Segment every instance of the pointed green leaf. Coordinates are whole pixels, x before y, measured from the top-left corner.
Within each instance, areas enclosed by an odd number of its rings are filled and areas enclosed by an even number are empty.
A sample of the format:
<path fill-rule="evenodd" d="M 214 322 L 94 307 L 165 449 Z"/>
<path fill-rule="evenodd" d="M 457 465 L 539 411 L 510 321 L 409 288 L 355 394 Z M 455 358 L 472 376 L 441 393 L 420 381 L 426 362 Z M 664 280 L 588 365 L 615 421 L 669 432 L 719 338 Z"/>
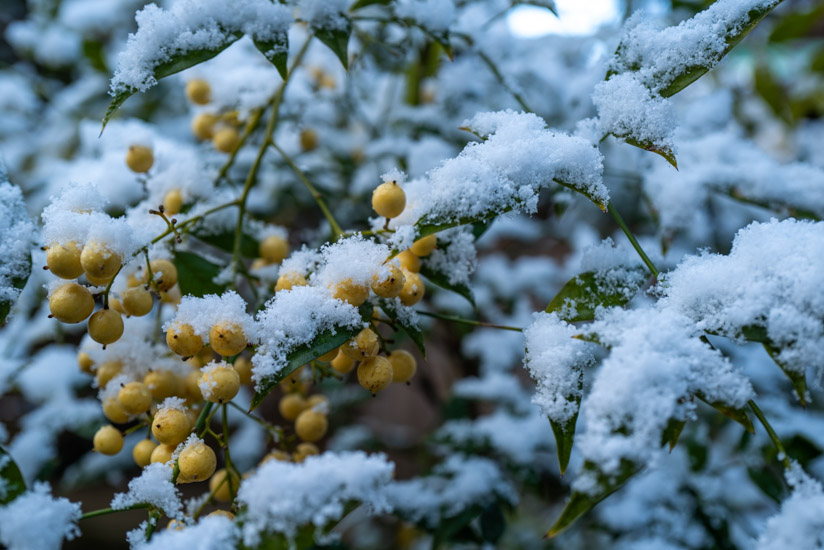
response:
<path fill-rule="evenodd" d="M 435 530 L 433 544 L 432 548 L 438 548 L 443 544 L 450 541 L 463 529 L 482 513 L 483 509 L 482 506 L 474 505 L 453 516 L 442 519 Z"/>
<path fill-rule="evenodd" d="M 500 540 L 503 535 L 506 528 L 506 519 L 500 506 L 497 502 L 487 505 L 480 514 L 479 520 L 481 531 L 481 535 L 484 541 L 495 544 Z"/>
<path fill-rule="evenodd" d="M 794 370 L 784 363 L 779 359 L 780 349 L 767 342 L 761 343 L 769 355 L 773 360 L 781 369 L 790 381 L 803 408 L 807 406 L 807 386 L 806 377 L 804 371 Z"/>
<path fill-rule="evenodd" d="M 24 288 L 31 272 L 32 261 L 31 255 L 33 227 L 28 215 L 25 202 L 20 188 L 15 186 L 9 181 L 4 164 L 0 161 L 0 187 L 4 200 L 0 207 L 4 215 L 0 220 L 0 242 L 15 241 L 26 241 L 9 246 L 11 253 L 1 260 L 5 271 L 8 275 L 0 279 L 0 283 L 4 288 L 3 297 L 0 297 L 0 326 L 4 323 L 12 308 L 16 302 L 20 292 Z"/>
<path fill-rule="evenodd" d="M 350 11 L 354 11 L 370 5 L 379 4 L 384 5 L 388 5 L 392 0 L 357 0 L 349 9 Z"/>
<path fill-rule="evenodd" d="M 474 308 L 476 306 L 473 294 L 470 288 L 466 285 L 461 283 L 457 284 L 451 284 L 447 276 L 444 274 L 435 270 L 424 263 L 421 265 L 420 274 L 432 283 L 441 288 L 447 290 L 454 292 L 462 296 L 470 302 Z"/>
<path fill-rule="evenodd" d="M 178 282 L 182 294 L 200 297 L 210 294 L 220 294 L 225 290 L 227 285 L 215 284 L 214 279 L 221 271 L 220 266 L 214 264 L 195 253 L 183 251 L 175 251 L 173 260 L 178 272 Z"/>
<path fill-rule="evenodd" d="M 709 402 L 702 394 L 697 394 L 696 397 L 726 416 L 742 425 L 747 431 L 754 434 L 755 433 L 753 424 L 746 411 L 746 409 L 742 408 L 741 409 L 733 408 L 720 402 Z"/>
<path fill-rule="evenodd" d="M 191 233 L 199 240 L 205 243 L 230 253 L 234 251 L 234 241 L 235 235 L 233 230 L 214 234 L 208 234 L 201 223 Z M 259 255 L 259 242 L 253 237 L 245 233 L 241 234 L 241 243 L 240 252 L 243 257 L 250 258 L 257 258 Z"/>
<path fill-rule="evenodd" d="M 274 40 L 265 40 L 253 39 L 254 43 L 257 48 L 275 67 L 278 71 L 281 77 L 285 80 L 287 76 L 288 46 L 288 33 L 283 33 Z"/>
<path fill-rule="evenodd" d="M 313 29 L 313 34 L 324 44 L 331 49 L 341 62 L 348 72 L 348 44 L 351 33 L 351 25 L 348 20 L 345 28 L 339 29 L 329 29 L 321 28 Z"/>
<path fill-rule="evenodd" d="M 574 184 L 555 179 L 553 181 L 558 184 L 575 192 L 583 195 L 596 205 L 600 209 L 604 212 L 607 212 L 607 204 L 599 197 L 593 194 L 586 188 L 581 187 Z"/>
<path fill-rule="evenodd" d="M 421 353 L 424 359 L 426 358 L 425 344 L 422 331 L 416 326 L 406 320 L 405 316 L 399 316 L 394 301 L 380 298 L 379 302 L 381 310 L 407 334 Z"/>
<path fill-rule="evenodd" d="M 556 312 L 566 321 L 572 322 L 593 320 L 595 316 L 595 310 L 599 307 L 620 307 L 625 305 L 639 292 L 646 280 L 646 273 L 641 267 L 621 269 L 626 273 L 620 274 L 615 270 L 599 272 L 590 271 L 582 273 L 566 283 L 544 310 L 548 313 Z"/>
<path fill-rule="evenodd" d="M 659 155 L 672 165 L 676 170 L 678 169 L 676 157 L 671 149 L 664 147 L 660 147 L 648 142 L 640 142 L 632 138 L 624 136 L 616 136 L 623 140 L 627 143 L 634 146 Z"/>
<path fill-rule="evenodd" d="M 668 420 L 668 422 L 662 433 L 662 437 L 661 442 L 662 446 L 668 444 L 671 452 L 675 448 L 681 433 L 686 424 L 686 420 L 680 420 L 672 418 Z"/>
<path fill-rule="evenodd" d="M 578 414 L 578 409 L 575 413 L 568 421 L 560 423 L 550 419 L 550 424 L 555 438 L 559 463 L 560 475 L 564 475 L 570 459 L 573 443 Z M 579 406 L 581 399 L 579 395 L 576 400 Z"/>
<path fill-rule="evenodd" d="M 16 464 L 6 450 L 0 447 L 0 505 L 5 505 L 12 501 L 26 490 L 25 482 L 21 472 Z"/>

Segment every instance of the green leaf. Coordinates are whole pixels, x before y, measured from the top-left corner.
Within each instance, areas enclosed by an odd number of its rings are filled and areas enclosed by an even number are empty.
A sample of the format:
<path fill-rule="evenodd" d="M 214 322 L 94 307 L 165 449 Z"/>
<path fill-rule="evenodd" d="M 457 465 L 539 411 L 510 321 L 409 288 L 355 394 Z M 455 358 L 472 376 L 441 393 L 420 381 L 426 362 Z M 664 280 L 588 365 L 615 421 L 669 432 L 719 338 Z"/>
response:
<path fill-rule="evenodd" d="M 370 5 L 379 4 L 384 5 L 388 5 L 392 0 L 357 0 L 349 9 L 350 11 L 354 11 Z"/>
<path fill-rule="evenodd" d="M 25 482 L 21 473 L 18 467 L 6 450 L 0 446 L 0 505 L 5 505 L 12 501 L 26 490 Z"/>
<path fill-rule="evenodd" d="M 528 5 L 545 8 L 552 12 L 557 17 L 558 15 L 554 0 L 512 0 L 512 6 L 514 7 L 520 5 Z"/>
<path fill-rule="evenodd" d="M 609 272 L 597 272 L 591 271 L 582 273 L 566 283 L 544 310 L 548 313 L 556 312 L 568 322 L 589 321 L 595 319 L 595 311 L 598 306 L 607 307 L 621 307 L 627 304 L 641 289 L 646 279 L 644 269 L 640 268 L 626 268 L 627 277 L 611 276 L 613 270 Z"/>
<path fill-rule="evenodd" d="M 441 545 L 449 541 L 483 512 L 483 507 L 476 505 L 466 509 L 454 516 L 442 519 L 435 531 L 432 548 L 437 548 Z"/>
<path fill-rule="evenodd" d="M 754 434 L 755 433 L 753 424 L 747 413 L 745 408 L 734 408 L 720 402 L 709 402 L 702 394 L 697 394 L 696 397 L 708 405 L 712 407 L 724 415 L 740 424 L 749 432 Z"/>
<path fill-rule="evenodd" d="M 348 44 L 351 33 L 351 24 L 348 19 L 345 28 L 341 29 L 329 29 L 321 28 L 313 29 L 313 34 L 324 44 L 331 49 L 341 62 L 348 72 Z"/>
<path fill-rule="evenodd" d="M 811 10 L 800 12 L 790 12 L 778 20 L 773 28 L 769 38 L 769 42 L 780 42 L 808 37 L 816 29 L 824 15 L 824 5 L 819 5 Z"/>
<path fill-rule="evenodd" d="M 494 544 L 498 542 L 503 536 L 506 526 L 506 519 L 498 503 L 492 503 L 484 508 L 480 515 L 479 519 L 482 538 L 486 541 Z"/>
<path fill-rule="evenodd" d="M 94 69 L 102 73 L 108 73 L 109 71 L 105 61 L 105 59 L 102 42 L 98 40 L 90 40 L 88 39 L 83 41 L 82 46 L 83 53 L 86 58 Z"/>
<path fill-rule="evenodd" d="M 156 80 L 169 76 L 213 58 L 241 37 L 241 33 L 228 34 L 228 38 L 212 48 L 197 49 L 173 54 L 170 59 L 158 64 L 154 69 L 153 74 Z M 101 130 L 101 134 L 110 119 L 121 105 L 138 90 L 130 87 L 115 94 L 104 116 Z"/>
<path fill-rule="evenodd" d="M 670 418 L 662 433 L 662 437 L 661 442 L 662 446 L 668 444 L 671 452 L 675 448 L 681 433 L 686 424 L 686 420 L 681 420 Z"/>
<path fill-rule="evenodd" d="M 278 36 L 273 40 L 263 40 L 253 39 L 254 43 L 257 48 L 275 67 L 278 71 L 281 77 L 285 80 L 287 77 L 288 45 L 288 34 L 284 32 Z"/>
<path fill-rule="evenodd" d="M 416 326 L 406 321 L 404 317 L 399 317 L 394 301 L 380 298 L 379 302 L 381 310 L 407 334 L 421 353 L 424 359 L 426 358 L 425 345 L 422 331 Z"/>
<path fill-rule="evenodd" d="M 576 409 L 574 415 L 564 423 L 560 423 L 550 419 L 550 424 L 555 438 L 559 463 L 560 475 L 564 475 L 570 459 L 579 409 Z M 580 407 L 581 397 L 579 394 L 575 400 Z"/>
<path fill-rule="evenodd" d="M 32 262 L 30 252 L 25 259 L 26 264 L 25 275 L 11 279 L 12 287 L 21 291 L 25 286 L 31 271 Z M 0 325 L 2 325 L 11 311 L 16 299 L 9 298 L 7 299 L 0 299 Z"/>
<path fill-rule="evenodd" d="M 234 241 L 235 235 L 234 230 L 215 234 L 208 234 L 201 223 L 191 233 L 199 240 L 205 243 L 230 253 L 234 251 Z M 250 258 L 257 258 L 259 255 L 259 243 L 256 239 L 245 233 L 241 234 L 241 245 L 240 252 L 243 257 Z"/>
<path fill-rule="evenodd" d="M 561 186 L 569 189 L 586 197 L 604 212 L 607 212 L 607 204 L 599 197 L 593 194 L 586 188 L 579 187 L 574 184 L 556 179 L 553 179 L 554 182 Z"/>
<path fill-rule="evenodd" d="M 457 284 L 451 284 L 447 276 L 440 272 L 435 270 L 424 263 L 421 264 L 420 274 L 432 283 L 439 287 L 456 293 L 464 297 L 471 303 L 473 307 L 476 307 L 473 294 L 470 288 L 466 285 L 461 283 Z"/>
<path fill-rule="evenodd" d="M 10 182 L 4 165 L 0 159 L 0 188 L 5 188 L 9 191 L 6 193 L 7 201 L 4 205 L 9 218 L 4 221 L 4 225 L 12 232 L 19 232 L 18 228 L 31 228 L 25 203 L 21 190 Z M 5 268 L 10 272 L 17 273 L 3 284 L 11 283 L 11 288 L 22 291 L 31 273 L 32 260 L 31 255 L 31 241 L 28 241 L 24 246 L 12 248 L 15 252 L 1 260 Z M 0 326 L 4 323 L 16 301 L 19 293 L 13 292 L 5 292 L 6 298 L 0 298 Z M 0 233 L 0 242 L 11 239 L 10 235 Z M 30 231 L 25 234 L 31 239 Z"/>
<path fill-rule="evenodd" d="M 250 411 L 259 406 L 276 385 L 300 367 L 337 348 L 352 338 L 360 331 L 361 327 L 352 328 L 340 327 L 325 331 L 316 336 L 312 341 L 291 351 L 287 356 L 287 363 L 278 373 L 263 380 L 256 391 L 250 407 Z M 364 322 L 371 322 L 373 306 L 367 302 L 359 308 L 359 312 Z"/>
<path fill-rule="evenodd" d="M 746 340 L 761 343 L 769 355 L 785 374 L 790 381 L 797 395 L 802 406 L 806 408 L 807 400 L 807 385 L 805 373 L 801 370 L 794 369 L 779 360 L 780 348 L 769 339 L 766 327 L 758 325 L 748 325 L 741 328 L 741 334 Z"/>
<path fill-rule="evenodd" d="M 173 261 L 178 271 L 178 282 L 182 294 L 202 297 L 208 294 L 220 294 L 226 289 L 227 285 L 219 285 L 212 280 L 220 273 L 221 268 L 196 254 L 184 251 L 175 251 Z"/>
<path fill-rule="evenodd" d="M 647 151 L 652 152 L 661 156 L 677 170 L 678 169 L 677 160 L 673 152 L 670 148 L 657 146 L 649 142 L 640 142 L 632 138 L 625 136 L 616 136 L 625 141 L 626 143 Z"/>
<path fill-rule="evenodd" d="M 598 478 L 599 491 L 593 495 L 577 492 L 573 492 L 561 515 L 546 534 L 546 538 L 553 538 L 568 528 L 575 521 L 590 510 L 600 502 L 623 486 L 631 477 L 640 471 L 642 467 L 622 458 L 619 474 L 614 477 L 609 477 L 599 472 L 597 466 L 590 462 L 584 463 L 584 469 L 596 473 Z"/>

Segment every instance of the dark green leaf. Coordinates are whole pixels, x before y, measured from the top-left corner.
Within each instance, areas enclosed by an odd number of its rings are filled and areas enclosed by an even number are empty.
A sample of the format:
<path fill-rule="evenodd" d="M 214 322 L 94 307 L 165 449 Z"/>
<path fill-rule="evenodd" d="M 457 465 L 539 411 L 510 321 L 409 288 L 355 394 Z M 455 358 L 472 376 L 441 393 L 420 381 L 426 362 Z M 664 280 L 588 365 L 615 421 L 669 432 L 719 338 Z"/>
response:
<path fill-rule="evenodd" d="M 30 254 L 25 258 L 26 266 L 25 275 L 20 277 L 12 278 L 11 282 L 13 288 L 20 290 L 24 288 L 31 272 L 31 256 Z M 15 299 L 0 299 L 0 326 L 4 323 L 12 308 L 15 302 Z"/>
<path fill-rule="evenodd" d="M 484 508 L 479 517 L 482 538 L 489 543 L 497 543 L 503 535 L 506 527 L 506 519 L 498 503 L 492 503 Z"/>
<path fill-rule="evenodd" d="M 357 0 L 349 9 L 350 11 L 354 11 L 370 5 L 376 4 L 387 5 L 392 1 L 390 0 Z"/>
<path fill-rule="evenodd" d="M 456 221 L 446 222 L 439 222 L 436 220 L 431 220 L 425 217 L 416 222 L 415 226 L 417 230 L 416 240 L 426 236 L 440 232 L 455 227 L 471 224 L 486 222 L 490 222 L 499 215 L 511 210 L 511 207 L 499 212 L 493 212 L 483 215 L 475 217 L 464 217 L 460 218 Z"/>
<path fill-rule="evenodd" d="M 788 123 L 793 123 L 793 115 L 788 95 L 786 91 L 774 76 L 768 66 L 764 65 L 760 65 L 755 69 L 754 80 L 754 86 L 755 90 L 758 94 L 770 108 L 776 116 Z"/>
<path fill-rule="evenodd" d="M 191 233 L 200 240 L 210 245 L 230 253 L 234 251 L 234 244 L 235 232 L 231 231 L 214 234 L 207 234 L 202 225 L 198 225 Z M 257 258 L 259 255 L 259 242 L 252 237 L 244 233 L 241 237 L 241 245 L 240 252 L 243 257 L 250 258 Z"/>
<path fill-rule="evenodd" d="M 555 183 L 585 196 L 604 212 L 607 212 L 607 204 L 599 197 L 593 194 L 586 188 L 582 188 L 574 184 L 556 179 L 554 179 Z"/>
<path fill-rule="evenodd" d="M 806 10 L 802 12 L 792 12 L 788 13 L 778 20 L 773 28 L 769 38 L 769 42 L 779 42 L 804 38 L 810 35 L 820 24 L 821 20 L 824 16 L 824 3 L 810 10 Z"/>
<path fill-rule="evenodd" d="M 726 416 L 742 425 L 749 433 L 754 433 L 754 427 L 750 418 L 744 408 L 739 409 L 733 408 L 720 402 L 709 402 L 703 395 L 699 394 L 696 397 Z"/>
<path fill-rule="evenodd" d="M 447 276 L 444 274 L 435 270 L 423 263 L 419 273 L 432 283 L 439 287 L 456 293 L 464 297 L 471 303 L 473 307 L 476 307 L 473 294 L 470 288 L 464 284 L 451 284 Z"/>
<path fill-rule="evenodd" d="M 226 285 L 219 285 L 212 280 L 220 273 L 221 268 L 198 255 L 190 252 L 176 251 L 174 255 L 174 264 L 178 271 L 178 282 L 182 294 L 200 297 L 210 294 L 220 294 L 226 289 Z"/>
<path fill-rule="evenodd" d="M 6 205 L 10 219 L 4 220 L 5 226 L 13 230 L 30 223 L 25 202 L 22 195 L 22 191 L 10 182 L 4 165 L 0 159 L 0 186 L 7 187 L 11 193 L 7 195 L 9 199 Z M 12 288 L 22 291 L 30 275 L 32 263 L 30 247 L 31 247 L 31 240 L 25 246 L 21 248 L 20 253 L 15 253 L 0 260 L 8 271 L 18 275 L 11 277 L 10 282 Z M 17 293 L 7 293 L 7 298 L 0 298 L 0 326 L 4 323 L 17 299 Z M 13 237 L 0 233 L 0 242 Z"/>
<path fill-rule="evenodd" d="M 642 149 L 659 155 L 672 165 L 674 168 L 678 169 L 676 157 L 671 149 L 664 147 L 660 147 L 648 142 L 640 142 L 632 138 L 625 136 L 616 136 L 623 140 L 629 144 Z"/>
<path fill-rule="evenodd" d="M 625 268 L 626 274 L 617 275 L 614 270 L 607 272 L 584 272 L 567 282 L 544 310 L 548 313 L 556 312 L 566 320 L 572 322 L 594 320 L 597 306 L 608 307 L 618 307 L 626 305 L 641 289 L 646 279 L 646 272 L 640 268 Z"/>
<path fill-rule="evenodd" d="M 25 482 L 21 473 L 18 467 L 9 454 L 0 446 L 0 485 L 2 488 L 0 491 L 0 505 L 5 505 L 12 501 L 26 490 Z"/>
<path fill-rule="evenodd" d="M 564 422 L 558 422 L 550 418 L 549 420 L 555 438 L 559 465 L 560 475 L 564 475 L 569 462 L 573 445 L 576 425 L 580 409 L 580 404 L 582 399 L 583 377 L 583 369 L 580 369 L 578 380 L 578 393 L 574 395 L 566 396 L 566 402 L 575 402 L 575 411 L 572 417 Z"/>
<path fill-rule="evenodd" d="M 109 73 L 105 60 L 103 48 L 103 44 L 97 40 L 88 40 L 88 39 L 83 42 L 82 47 L 84 55 L 94 69 L 102 73 Z"/>
<path fill-rule="evenodd" d="M 337 56 L 348 72 L 348 44 L 351 33 L 351 25 L 347 19 L 346 27 L 342 29 L 313 29 L 313 34 L 324 44 L 331 49 L 333 53 Z"/>
<path fill-rule="evenodd" d="M 662 433 L 662 438 L 661 442 L 662 446 L 668 444 L 671 452 L 675 448 L 681 433 L 686 424 L 686 420 L 678 420 L 671 417 L 668 422 Z"/>
<path fill-rule="evenodd" d="M 807 388 L 806 377 L 804 371 L 800 371 L 785 364 L 779 360 L 780 348 L 771 341 L 768 336 L 766 327 L 758 325 L 749 325 L 742 328 L 741 335 L 749 341 L 761 343 L 769 355 L 773 360 L 781 369 L 789 379 L 799 399 L 802 406 L 806 407 L 807 397 Z"/>
<path fill-rule="evenodd" d="M 405 317 L 399 317 L 394 302 L 390 300 L 382 299 L 379 302 L 381 310 L 407 334 L 421 353 L 424 359 L 426 358 L 425 345 L 422 331 L 413 324 L 406 322 Z"/>
<path fill-rule="evenodd" d="M 275 67 L 278 71 L 281 77 L 285 80 L 287 77 L 288 44 L 288 33 L 283 33 L 274 40 L 269 40 L 265 41 L 256 39 L 253 40 L 256 47 Z"/>
<path fill-rule="evenodd" d="M 475 505 L 468 508 L 454 516 L 442 519 L 434 533 L 433 548 L 437 548 L 441 545 L 449 541 L 465 527 L 469 525 L 472 521 L 482 513 L 483 507 Z"/>

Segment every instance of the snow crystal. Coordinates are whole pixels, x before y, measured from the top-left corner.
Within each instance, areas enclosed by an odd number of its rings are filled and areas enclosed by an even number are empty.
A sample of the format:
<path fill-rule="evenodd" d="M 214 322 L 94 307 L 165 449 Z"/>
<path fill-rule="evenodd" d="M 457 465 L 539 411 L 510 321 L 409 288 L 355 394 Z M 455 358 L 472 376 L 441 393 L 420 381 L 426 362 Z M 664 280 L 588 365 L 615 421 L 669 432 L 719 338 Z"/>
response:
<path fill-rule="evenodd" d="M 179 493 L 172 482 L 172 469 L 165 463 L 152 463 L 143 468 L 141 475 L 132 479 L 128 485 L 128 492 L 116 494 L 110 504 L 113 509 L 122 510 L 138 504 L 150 504 L 162 510 L 170 518 L 182 518 L 182 506 Z"/>
<path fill-rule="evenodd" d="M 349 238 L 340 240 L 335 243 L 325 245 L 320 249 L 324 264 L 312 277 L 312 284 L 328 287 L 336 283 L 350 279 L 354 284 L 370 285 L 373 277 L 390 255 L 390 249 L 385 245 L 379 244 L 358 235 Z"/>
<path fill-rule="evenodd" d="M 163 324 L 163 331 L 179 323 L 190 324 L 195 332 L 203 338 L 204 343 L 208 342 L 209 332 L 214 325 L 230 323 L 240 326 L 247 338 L 251 339 L 255 332 L 253 318 L 246 313 L 247 305 L 243 298 L 234 291 L 228 291 L 221 295 L 210 294 L 202 297 L 184 296 L 179 304 L 175 317 Z"/>
<path fill-rule="evenodd" d="M 236 548 L 240 535 L 239 529 L 230 518 L 223 516 L 205 516 L 195 525 L 185 527 L 181 529 L 167 529 L 157 531 L 149 542 L 141 540 L 134 546 L 134 550 L 190 550 L 194 548 L 201 550 L 226 550 Z"/>
<path fill-rule="evenodd" d="M 70 502 L 67 498 L 55 498 L 50 495 L 50 488 L 47 483 L 36 482 L 30 491 L 25 492 L 7 505 L 0 507 L 0 541 L 10 550 L 58 550 L 61 546 L 64 538 L 70 540 L 80 535 L 80 531 L 75 523 L 81 516 L 80 504 Z"/>
<path fill-rule="evenodd" d="M 446 275 L 449 284 L 456 285 L 461 284 L 468 285 L 470 276 L 477 266 L 477 253 L 474 243 L 475 239 L 470 227 L 461 227 L 437 233 L 438 242 L 437 247 L 430 255 L 423 259 L 423 265 L 438 273 Z"/>
<path fill-rule="evenodd" d="M 342 516 L 345 504 L 353 500 L 367 504 L 378 512 L 387 508 L 382 492 L 392 478 L 394 467 L 383 455 L 368 455 L 362 452 L 327 453 L 309 457 L 302 463 L 290 463 L 271 460 L 265 463 L 253 474 L 241 482 L 237 498 L 246 508 L 245 522 L 242 528 L 244 545 L 254 546 L 259 542 L 261 534 L 266 532 L 280 533 L 292 538 L 300 526 L 311 524 L 319 527 Z"/>
<path fill-rule="evenodd" d="M 793 489 L 792 495 L 782 504 L 780 512 L 768 520 L 764 531 L 759 538 L 756 550 L 812 549 L 824 547 L 824 493 L 820 482 L 808 476 L 797 462 L 793 462 L 791 468 L 785 474 L 788 483 Z"/>
<path fill-rule="evenodd" d="M 395 12 L 398 17 L 410 19 L 422 27 L 430 31 L 437 32 L 446 32 L 455 19 L 455 6 L 453 0 L 400 0 L 395 6 Z"/>
<path fill-rule="evenodd" d="M 317 270 L 323 260 L 320 252 L 314 249 L 309 249 L 305 245 L 299 250 L 294 252 L 286 259 L 281 263 L 281 273 L 290 273 L 294 272 L 308 278 L 310 274 Z"/>
<path fill-rule="evenodd" d="M 349 21 L 345 14 L 351 2 L 348 0 L 300 0 L 298 3 L 298 12 L 302 20 L 307 21 L 312 29 L 337 30 L 345 30 L 349 25 Z"/>
<path fill-rule="evenodd" d="M 17 286 L 26 279 L 31 265 L 31 252 L 34 228 L 26 213 L 26 208 L 20 188 L 11 185 L 6 176 L 5 167 L 0 161 L 0 258 L 4 258 L 0 264 L 0 304 L 13 304 L 17 299 L 21 291 Z"/>

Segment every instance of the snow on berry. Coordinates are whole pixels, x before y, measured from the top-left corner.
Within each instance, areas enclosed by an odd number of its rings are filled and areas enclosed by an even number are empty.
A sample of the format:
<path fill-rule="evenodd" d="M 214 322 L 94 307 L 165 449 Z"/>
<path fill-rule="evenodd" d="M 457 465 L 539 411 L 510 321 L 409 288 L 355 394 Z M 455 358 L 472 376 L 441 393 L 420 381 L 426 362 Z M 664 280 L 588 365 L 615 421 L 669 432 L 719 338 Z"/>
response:
<path fill-rule="evenodd" d="M 182 505 L 179 493 L 172 482 L 172 470 L 167 464 L 159 463 L 152 463 L 143 468 L 141 475 L 132 479 L 128 485 L 128 492 L 115 494 L 110 505 L 113 509 L 122 510 L 138 504 L 149 504 L 162 510 L 167 517 L 182 519 Z"/>

